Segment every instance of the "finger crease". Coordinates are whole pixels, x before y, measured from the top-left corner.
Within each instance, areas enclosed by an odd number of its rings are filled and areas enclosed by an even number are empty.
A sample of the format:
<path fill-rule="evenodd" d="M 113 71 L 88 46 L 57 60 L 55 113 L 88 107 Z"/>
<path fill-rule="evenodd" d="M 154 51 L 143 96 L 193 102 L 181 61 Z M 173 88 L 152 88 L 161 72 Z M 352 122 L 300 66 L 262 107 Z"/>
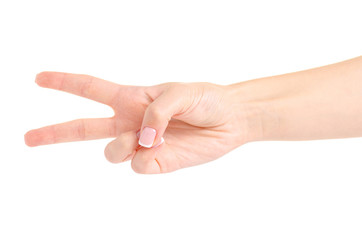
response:
<path fill-rule="evenodd" d="M 83 119 L 81 119 L 78 126 L 78 136 L 80 140 L 84 140 L 85 138 L 85 123 Z"/>
<path fill-rule="evenodd" d="M 58 86 L 57 85 L 58 90 L 63 90 L 63 88 L 66 76 L 66 73 L 63 73 L 62 76 L 59 81 Z"/>
<path fill-rule="evenodd" d="M 125 157 L 125 158 L 121 160 L 121 162 L 125 162 L 127 159 L 128 161 L 128 159 L 133 153 L 129 154 Z"/>
<path fill-rule="evenodd" d="M 158 160 L 157 159 L 156 157 L 155 160 L 158 165 L 160 169 L 161 174 L 162 173 L 162 169 L 160 164 Z"/>
<path fill-rule="evenodd" d="M 91 76 L 87 81 L 85 81 L 81 87 L 81 96 L 88 97 L 90 95 L 90 91 L 94 81 L 94 77 Z"/>

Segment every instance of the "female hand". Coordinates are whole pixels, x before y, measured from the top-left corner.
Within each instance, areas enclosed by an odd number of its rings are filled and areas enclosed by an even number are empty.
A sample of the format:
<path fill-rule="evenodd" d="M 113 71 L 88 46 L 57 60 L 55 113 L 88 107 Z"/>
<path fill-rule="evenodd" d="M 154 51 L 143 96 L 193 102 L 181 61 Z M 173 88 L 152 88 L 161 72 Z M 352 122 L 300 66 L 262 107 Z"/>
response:
<path fill-rule="evenodd" d="M 26 145 L 33 146 L 66 142 L 114 137 L 118 137 L 108 144 L 105 150 L 105 155 L 108 160 L 114 163 L 119 163 L 128 160 L 132 160 L 131 165 L 135 172 L 142 173 L 164 173 L 214 160 L 251 139 L 251 134 L 246 114 L 248 109 L 236 101 L 227 86 L 218 85 L 207 83 L 167 83 L 149 87 L 120 85 L 86 75 L 51 72 L 42 72 L 36 76 L 36 82 L 39 86 L 64 91 L 94 100 L 112 107 L 116 115 L 110 118 L 88 119 L 81 119 L 45 127 L 29 131 L 25 136 Z M 141 129 L 140 140 L 136 135 Z M 162 136 L 166 142 L 161 143 Z"/>
<path fill-rule="evenodd" d="M 139 87 L 114 84 L 91 76 L 50 72 L 45 72 L 38 75 L 36 81 L 41 86 L 70 92 L 111 106 L 116 113 L 112 118 L 96 119 L 82 119 L 29 131 L 25 136 L 26 143 L 31 146 L 63 142 L 112 137 L 118 137 L 106 147 L 105 154 L 108 160 L 117 163 L 132 158 L 132 168 L 138 173 L 156 173 L 167 172 L 211 161 L 247 142 L 263 140 L 305 140 L 335 138 L 358 137 L 362 136 L 362 56 L 346 61 L 317 68 L 298 72 L 264 78 L 223 86 L 207 83 L 167 83 L 149 87 Z M 141 129 L 139 142 L 136 134 Z M 160 142 L 164 136 L 165 142 Z"/>

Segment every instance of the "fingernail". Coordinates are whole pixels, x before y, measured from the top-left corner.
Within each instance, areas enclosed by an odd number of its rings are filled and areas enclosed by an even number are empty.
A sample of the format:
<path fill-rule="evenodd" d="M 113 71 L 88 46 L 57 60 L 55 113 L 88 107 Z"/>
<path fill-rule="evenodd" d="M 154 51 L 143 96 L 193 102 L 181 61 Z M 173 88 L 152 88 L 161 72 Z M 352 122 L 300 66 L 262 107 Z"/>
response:
<path fill-rule="evenodd" d="M 159 146 L 163 143 L 165 142 L 163 137 L 161 137 L 161 139 L 160 143 L 159 143 L 152 147 L 153 148 L 155 148 Z M 139 139 L 140 137 L 140 131 L 139 129 L 136 133 L 137 138 Z"/>
<path fill-rule="evenodd" d="M 136 132 L 136 135 L 139 140 L 140 134 L 140 130 Z"/>
<path fill-rule="evenodd" d="M 152 128 L 148 127 L 145 127 L 142 131 L 139 140 L 139 145 L 144 146 L 142 147 L 150 148 L 152 145 L 155 139 L 156 135 L 156 130 Z"/>
<path fill-rule="evenodd" d="M 162 136 L 160 143 L 159 143 L 156 145 L 151 148 L 155 148 L 159 146 L 163 143 L 164 143 L 164 139 Z"/>

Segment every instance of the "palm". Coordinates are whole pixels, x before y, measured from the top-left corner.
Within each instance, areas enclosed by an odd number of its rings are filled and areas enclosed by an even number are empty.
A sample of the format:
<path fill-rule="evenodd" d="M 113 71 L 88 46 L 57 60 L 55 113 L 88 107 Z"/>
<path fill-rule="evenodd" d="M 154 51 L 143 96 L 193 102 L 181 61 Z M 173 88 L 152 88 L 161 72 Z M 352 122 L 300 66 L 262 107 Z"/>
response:
<path fill-rule="evenodd" d="M 45 127 L 35 130 L 30 131 L 25 138 L 28 145 L 33 146 L 63 142 L 87 140 L 105 138 L 116 137 L 125 132 L 132 131 L 136 132 L 140 129 L 144 113 L 148 105 L 153 101 L 152 97 L 145 91 L 148 87 L 123 86 L 85 75 L 80 75 L 49 72 L 38 74 L 37 83 L 41 86 L 51 88 L 68 92 L 100 102 L 110 106 L 114 109 L 115 114 L 112 118 L 82 119 Z M 199 164 L 215 159 L 235 147 L 224 142 L 225 134 L 234 135 L 220 119 L 208 120 L 207 122 L 199 120 L 208 118 L 203 111 L 203 103 L 204 99 L 200 99 L 198 106 L 198 114 L 187 112 L 170 120 L 168 127 L 163 136 L 166 141 L 166 146 L 161 149 L 157 156 L 161 164 L 172 170 Z M 213 111 L 225 111 L 216 106 Z M 217 100 L 217 96 L 212 96 L 215 100 L 215 106 L 218 104 Z M 218 112 L 218 116 L 230 113 Z"/>

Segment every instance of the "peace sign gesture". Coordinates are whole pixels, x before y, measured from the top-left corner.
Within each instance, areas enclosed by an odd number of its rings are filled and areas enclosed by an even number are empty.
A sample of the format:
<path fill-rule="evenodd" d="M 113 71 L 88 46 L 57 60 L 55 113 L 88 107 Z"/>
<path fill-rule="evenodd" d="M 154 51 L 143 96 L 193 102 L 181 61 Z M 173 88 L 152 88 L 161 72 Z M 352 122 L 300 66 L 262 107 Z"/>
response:
<path fill-rule="evenodd" d="M 105 150 L 106 158 L 110 161 L 116 163 L 132 159 L 132 168 L 138 173 L 157 173 L 174 171 L 178 169 L 203 163 L 217 158 L 247 141 L 240 133 L 244 128 L 243 119 L 231 109 L 232 101 L 227 87 L 208 83 L 167 83 L 149 87 L 121 85 L 86 75 L 52 72 L 42 72 L 36 76 L 36 82 L 40 87 L 50 88 L 78 95 L 110 106 L 116 114 L 110 118 L 81 119 L 44 127 L 29 131 L 25 136 L 25 141 L 28 146 L 35 146 L 65 142 L 118 137 L 108 144 Z"/>

